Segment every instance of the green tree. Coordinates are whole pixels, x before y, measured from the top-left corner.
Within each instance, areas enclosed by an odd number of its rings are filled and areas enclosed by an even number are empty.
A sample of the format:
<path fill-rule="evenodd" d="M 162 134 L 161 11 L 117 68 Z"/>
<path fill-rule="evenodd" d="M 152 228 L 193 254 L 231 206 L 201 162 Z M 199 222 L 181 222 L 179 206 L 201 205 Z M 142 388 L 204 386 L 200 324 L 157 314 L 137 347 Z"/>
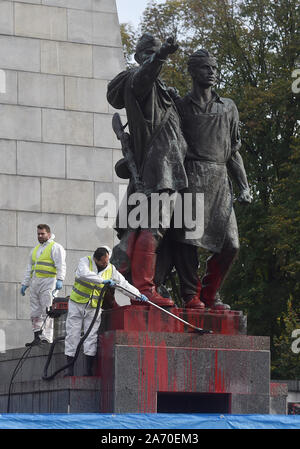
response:
<path fill-rule="evenodd" d="M 288 301 L 286 310 L 278 319 L 282 331 L 280 336 L 274 338 L 274 345 L 277 356 L 272 367 L 272 378 L 291 379 L 299 379 L 300 375 L 300 360 L 299 345 L 295 338 L 299 338 L 300 324 L 298 317 L 292 305 L 292 297 Z M 295 348 L 293 348 L 293 343 L 296 343 Z M 297 335 L 293 335 L 295 331 Z"/>

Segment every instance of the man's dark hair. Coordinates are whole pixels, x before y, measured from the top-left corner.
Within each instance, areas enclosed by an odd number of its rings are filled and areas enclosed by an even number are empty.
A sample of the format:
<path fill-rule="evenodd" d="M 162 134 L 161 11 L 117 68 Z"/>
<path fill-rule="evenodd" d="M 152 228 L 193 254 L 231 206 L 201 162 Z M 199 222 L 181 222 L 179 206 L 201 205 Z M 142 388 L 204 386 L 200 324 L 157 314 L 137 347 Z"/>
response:
<path fill-rule="evenodd" d="M 101 258 L 102 257 L 110 253 L 108 251 L 107 249 L 103 247 L 98 247 L 100 248 L 97 248 L 93 255 L 96 260 L 100 260 Z"/>
<path fill-rule="evenodd" d="M 37 229 L 43 230 L 44 229 L 45 229 L 47 233 L 51 233 L 51 229 L 50 229 L 49 225 L 45 224 L 39 224 L 38 226 L 37 224 Z"/>

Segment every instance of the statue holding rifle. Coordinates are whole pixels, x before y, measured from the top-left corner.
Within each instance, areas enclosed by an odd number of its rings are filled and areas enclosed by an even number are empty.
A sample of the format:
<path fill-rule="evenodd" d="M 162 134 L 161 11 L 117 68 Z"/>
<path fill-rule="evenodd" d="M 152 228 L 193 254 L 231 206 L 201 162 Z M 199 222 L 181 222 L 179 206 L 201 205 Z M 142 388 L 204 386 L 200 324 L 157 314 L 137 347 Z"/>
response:
<path fill-rule="evenodd" d="M 130 70 L 125 71 L 116 76 L 108 85 L 107 99 L 112 106 L 117 109 L 125 108 L 127 114 L 129 134 L 125 133 L 118 115 L 114 116 L 113 125 L 118 137 L 122 142 L 124 158 L 116 166 L 117 174 L 123 178 L 130 178 L 127 193 L 128 199 L 132 194 L 140 192 L 144 195 L 146 204 L 144 210 L 148 211 L 138 229 L 131 228 L 129 222 L 127 227 L 121 227 L 120 222 L 120 211 L 117 223 L 118 236 L 121 242 L 114 248 L 112 259 L 118 270 L 130 280 L 149 300 L 162 307 L 172 307 L 174 303 L 171 298 L 160 295 L 157 291 L 155 284 L 155 275 L 157 252 L 168 228 L 163 223 L 163 211 L 160 203 L 156 211 L 151 201 L 151 194 L 165 192 L 171 195 L 187 187 L 187 177 L 185 171 L 184 164 L 187 148 L 180 127 L 180 119 L 172 97 L 172 90 L 167 88 L 159 77 L 161 69 L 169 55 L 175 52 L 178 46 L 171 37 L 163 44 L 149 33 L 145 33 L 139 40 L 137 44 L 135 58 L 139 66 Z M 158 220 L 158 225 L 152 226 L 150 219 L 155 216 Z M 175 207 L 173 202 L 170 207 Z"/>

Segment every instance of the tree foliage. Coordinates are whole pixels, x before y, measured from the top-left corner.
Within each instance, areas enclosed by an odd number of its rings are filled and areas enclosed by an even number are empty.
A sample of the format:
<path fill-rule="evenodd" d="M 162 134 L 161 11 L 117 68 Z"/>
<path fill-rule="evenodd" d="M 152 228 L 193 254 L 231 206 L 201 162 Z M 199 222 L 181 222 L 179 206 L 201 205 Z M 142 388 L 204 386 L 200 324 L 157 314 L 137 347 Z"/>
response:
<path fill-rule="evenodd" d="M 123 23 L 120 26 L 121 38 L 122 40 L 124 57 L 127 67 L 129 68 L 133 65 L 134 65 L 132 56 L 133 57 L 135 49 L 135 32 L 133 26 L 129 24 Z"/>
<path fill-rule="evenodd" d="M 299 94 L 292 92 L 292 72 L 296 68 L 299 55 L 300 9 L 298 0 L 200 0 L 168 0 L 163 4 L 159 4 L 154 0 L 149 2 L 140 25 L 140 33 L 147 30 L 160 37 L 163 42 L 170 35 L 175 36 L 180 45 L 179 51 L 172 56 L 163 69 L 162 76 L 168 85 L 176 87 L 183 96 L 190 88 L 191 83 L 186 66 L 186 56 L 198 48 L 206 48 L 217 56 L 219 63 L 219 84 L 216 91 L 223 96 L 232 98 L 239 108 L 243 144 L 241 152 L 243 157 L 254 202 L 246 207 L 236 204 L 235 208 L 238 220 L 241 244 L 240 255 L 222 289 L 223 299 L 235 309 L 243 310 L 248 316 L 248 334 L 271 336 L 273 376 L 290 377 L 288 362 L 282 370 L 279 363 L 282 355 L 282 347 L 279 343 L 287 331 L 287 321 L 281 317 L 300 316 L 300 180 Z M 132 52 L 136 37 L 132 37 Z"/>
<path fill-rule="evenodd" d="M 287 304 L 287 311 L 282 314 L 278 319 L 279 325 L 282 330 L 280 335 L 278 337 L 274 336 L 274 344 L 277 355 L 273 363 L 272 370 L 272 377 L 276 376 L 282 379 L 300 379 L 299 349 L 299 339 L 300 323 L 297 314 L 294 309 L 292 304 L 292 300 L 290 299 Z"/>

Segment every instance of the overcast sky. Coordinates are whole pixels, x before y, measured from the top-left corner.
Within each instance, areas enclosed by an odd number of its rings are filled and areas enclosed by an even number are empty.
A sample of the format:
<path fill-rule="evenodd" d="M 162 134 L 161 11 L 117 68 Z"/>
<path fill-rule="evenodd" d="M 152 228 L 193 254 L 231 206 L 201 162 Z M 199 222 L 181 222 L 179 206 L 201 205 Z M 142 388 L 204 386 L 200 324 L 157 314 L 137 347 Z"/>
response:
<path fill-rule="evenodd" d="M 135 27 L 137 27 L 140 21 L 141 16 L 147 5 L 149 0 L 116 0 L 119 18 L 120 23 L 124 23 L 130 22 Z M 164 3 L 166 0 L 159 0 L 160 3 Z"/>

